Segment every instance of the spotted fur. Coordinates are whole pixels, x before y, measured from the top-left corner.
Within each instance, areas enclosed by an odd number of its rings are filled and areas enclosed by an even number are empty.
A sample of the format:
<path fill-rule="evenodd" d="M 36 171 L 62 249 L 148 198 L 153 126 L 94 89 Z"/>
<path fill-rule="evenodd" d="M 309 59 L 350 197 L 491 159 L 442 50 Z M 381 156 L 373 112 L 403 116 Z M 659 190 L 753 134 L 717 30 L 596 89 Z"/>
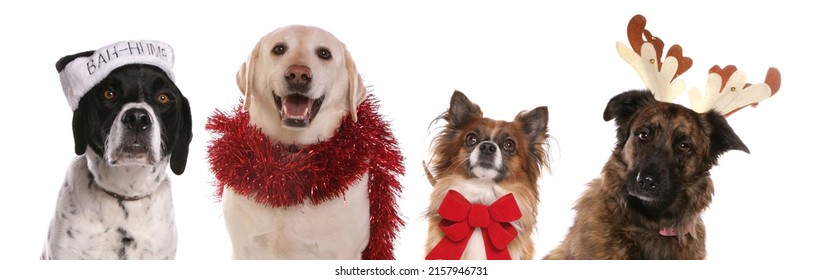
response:
<path fill-rule="evenodd" d="M 41 259 L 174 259 L 176 252 L 177 237 L 169 177 L 166 172 L 169 165 L 175 174 L 182 174 L 185 168 L 189 144 L 191 140 L 191 115 L 188 102 L 176 86 L 161 69 L 153 66 L 134 64 L 115 69 L 102 81 L 82 97 L 74 113 L 73 128 L 77 156 L 71 163 L 60 191 Z M 59 71 L 68 61 L 61 60 L 57 66 Z"/>

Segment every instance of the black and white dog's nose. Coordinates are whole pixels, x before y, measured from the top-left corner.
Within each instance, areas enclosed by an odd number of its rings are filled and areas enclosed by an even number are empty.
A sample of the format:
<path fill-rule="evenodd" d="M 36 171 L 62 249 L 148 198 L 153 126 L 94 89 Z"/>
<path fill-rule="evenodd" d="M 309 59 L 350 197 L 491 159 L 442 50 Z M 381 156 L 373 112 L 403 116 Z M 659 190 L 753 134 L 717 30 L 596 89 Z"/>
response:
<path fill-rule="evenodd" d="M 487 142 L 484 142 L 483 144 L 482 142 L 478 148 L 480 149 L 480 153 L 484 155 L 491 155 L 495 153 L 497 148 L 495 144 Z"/>
<path fill-rule="evenodd" d="M 128 110 L 123 114 L 122 121 L 126 128 L 130 130 L 135 130 L 138 132 L 143 131 L 151 127 L 152 123 L 151 119 L 146 110 L 137 108 L 133 108 Z"/>

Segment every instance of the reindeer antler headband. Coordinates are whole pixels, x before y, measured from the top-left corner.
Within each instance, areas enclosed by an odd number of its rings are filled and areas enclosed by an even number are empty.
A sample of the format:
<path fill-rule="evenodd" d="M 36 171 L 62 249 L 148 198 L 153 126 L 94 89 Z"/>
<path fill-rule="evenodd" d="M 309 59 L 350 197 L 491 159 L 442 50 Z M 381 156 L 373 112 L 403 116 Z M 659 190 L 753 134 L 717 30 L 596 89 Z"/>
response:
<path fill-rule="evenodd" d="M 685 88 L 685 81 L 676 78 L 692 67 L 692 59 L 684 56 L 682 48 L 676 44 L 670 47 L 664 59 L 663 54 L 664 42 L 659 38 L 654 36 L 645 28 L 646 20 L 642 15 L 635 15 L 628 23 L 627 34 L 631 49 L 621 42 L 617 43 L 618 54 L 636 70 L 646 86 L 653 94 L 658 101 L 671 102 L 680 95 Z M 781 79 L 779 71 L 775 68 L 769 68 L 764 83 L 753 84 L 746 83 L 747 75 L 732 65 L 721 68 L 716 65 L 710 68 L 704 93 L 694 87 L 689 90 L 689 97 L 692 110 L 702 113 L 712 109 L 727 117 L 738 110 L 750 105 L 754 107 L 761 101 L 772 96 L 779 90 Z"/>

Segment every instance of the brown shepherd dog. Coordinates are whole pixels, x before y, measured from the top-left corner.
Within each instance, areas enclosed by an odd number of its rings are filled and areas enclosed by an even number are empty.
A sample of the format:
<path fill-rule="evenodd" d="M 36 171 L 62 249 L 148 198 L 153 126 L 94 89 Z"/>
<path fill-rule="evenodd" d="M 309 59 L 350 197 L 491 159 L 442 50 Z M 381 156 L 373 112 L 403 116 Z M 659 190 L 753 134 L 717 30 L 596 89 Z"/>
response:
<path fill-rule="evenodd" d="M 711 110 L 705 113 L 697 113 L 680 105 L 656 101 L 649 90 L 633 90 L 617 95 L 610 100 L 604 112 L 604 120 L 616 120 L 617 144 L 602 171 L 600 178 L 593 180 L 576 204 L 577 216 L 564 241 L 543 259 L 705 259 L 705 228 L 700 214 L 711 202 L 714 188 L 709 171 L 722 153 L 731 150 L 749 151 L 721 114 Z"/>

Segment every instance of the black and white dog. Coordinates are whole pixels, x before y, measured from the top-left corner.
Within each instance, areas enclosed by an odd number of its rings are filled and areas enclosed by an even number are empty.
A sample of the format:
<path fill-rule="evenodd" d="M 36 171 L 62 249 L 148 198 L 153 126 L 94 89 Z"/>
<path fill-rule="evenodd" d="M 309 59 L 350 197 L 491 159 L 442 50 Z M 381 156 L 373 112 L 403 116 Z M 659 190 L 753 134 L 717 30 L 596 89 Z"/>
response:
<path fill-rule="evenodd" d="M 166 172 L 168 164 L 176 175 L 182 174 L 186 165 L 189 144 L 192 138 L 191 116 L 189 104 L 174 82 L 171 67 L 173 60 L 171 48 L 163 43 L 154 41 L 128 41 L 115 44 L 96 51 L 90 51 L 64 57 L 56 64 L 67 97 L 74 110 L 73 125 L 76 158 L 72 161 L 61 189 L 41 259 L 174 259 L 176 252 L 177 236 L 169 178 Z"/>

